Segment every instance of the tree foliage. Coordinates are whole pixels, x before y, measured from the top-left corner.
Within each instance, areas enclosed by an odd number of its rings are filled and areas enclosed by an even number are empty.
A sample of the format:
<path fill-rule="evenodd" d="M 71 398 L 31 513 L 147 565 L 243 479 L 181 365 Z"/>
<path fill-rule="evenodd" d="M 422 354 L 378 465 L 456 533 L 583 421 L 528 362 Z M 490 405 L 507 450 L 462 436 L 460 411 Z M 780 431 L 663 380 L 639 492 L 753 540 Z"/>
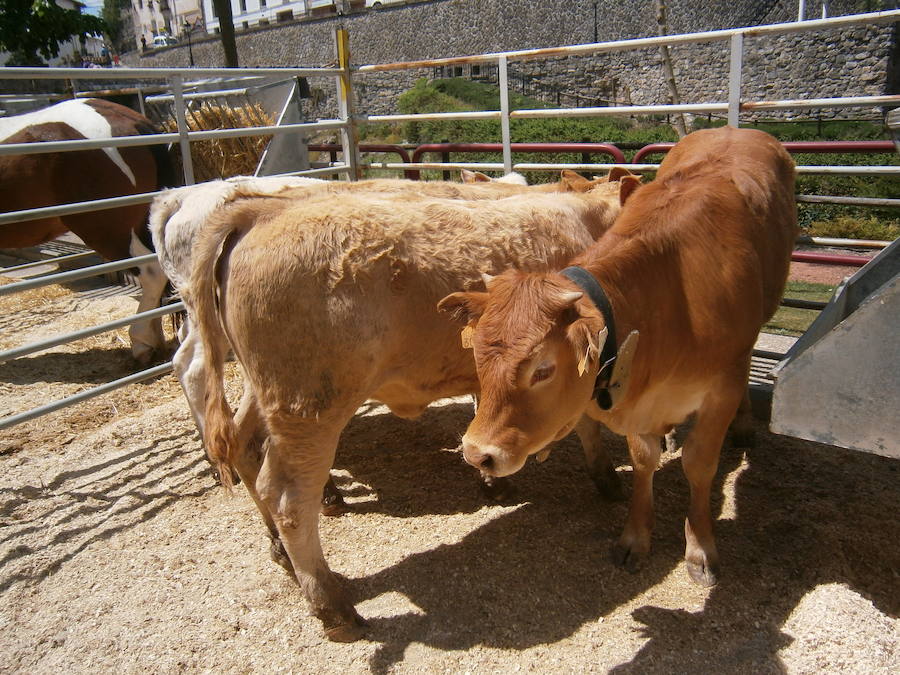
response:
<path fill-rule="evenodd" d="M 78 11 L 61 8 L 52 0 L 0 0 L 0 49 L 12 53 L 9 65 L 43 65 L 43 59 L 48 59 L 58 56 L 61 44 L 76 36 L 83 39 L 92 34 L 103 34 L 107 29 L 106 23 L 98 17 L 82 14 Z"/>
<path fill-rule="evenodd" d="M 134 48 L 134 36 L 131 15 L 131 0 L 104 0 L 101 16 L 107 25 L 107 37 L 116 52 L 124 52 Z"/>

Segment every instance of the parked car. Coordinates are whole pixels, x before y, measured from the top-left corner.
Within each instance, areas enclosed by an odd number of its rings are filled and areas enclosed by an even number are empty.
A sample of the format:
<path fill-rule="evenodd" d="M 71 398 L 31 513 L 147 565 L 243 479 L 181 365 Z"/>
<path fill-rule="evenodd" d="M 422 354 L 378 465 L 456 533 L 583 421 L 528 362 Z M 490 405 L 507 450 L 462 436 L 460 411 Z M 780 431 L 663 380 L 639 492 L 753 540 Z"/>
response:
<path fill-rule="evenodd" d="M 156 48 L 174 45 L 178 43 L 178 40 L 174 37 L 170 35 L 166 34 L 157 35 L 153 38 L 152 47 Z"/>

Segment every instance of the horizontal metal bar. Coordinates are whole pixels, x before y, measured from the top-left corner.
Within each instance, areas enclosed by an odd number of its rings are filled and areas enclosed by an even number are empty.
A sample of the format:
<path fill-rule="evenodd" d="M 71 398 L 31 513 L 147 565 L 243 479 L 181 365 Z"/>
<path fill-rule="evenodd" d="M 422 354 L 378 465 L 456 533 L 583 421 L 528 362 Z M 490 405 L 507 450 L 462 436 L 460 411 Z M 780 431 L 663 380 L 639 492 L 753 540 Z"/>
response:
<path fill-rule="evenodd" d="M 55 217 L 72 214 L 103 210 L 151 202 L 161 191 L 156 191 L 121 197 L 93 200 L 55 206 L 0 213 L 0 226 L 12 223 L 23 222 L 45 218 Z"/>
<path fill-rule="evenodd" d="M 143 263 L 158 260 L 155 253 L 127 259 L 41 277 L 0 286 L 0 297 L 23 291 L 48 285 L 65 283 L 134 267 Z"/>
<path fill-rule="evenodd" d="M 868 263 L 873 258 L 861 256 L 835 255 L 816 252 L 812 252 L 794 251 L 791 256 L 791 260 L 797 262 L 804 262 L 818 264 L 849 266 L 861 267 Z"/>
<path fill-rule="evenodd" d="M 802 235 L 796 240 L 800 243 L 831 247 L 854 248 L 883 249 L 890 245 L 891 241 L 850 239 L 842 238 L 831 238 Z"/>
<path fill-rule="evenodd" d="M 96 256 L 96 252 L 90 250 L 84 252 L 60 256 L 56 256 L 23 264 L 5 268 L 0 268 L 0 273 L 6 275 L 50 264 L 56 264 L 64 262 L 71 262 L 80 259 Z"/>
<path fill-rule="evenodd" d="M 517 163 L 512 166 L 514 171 L 553 171 L 567 169 L 575 171 L 586 171 L 609 170 L 613 168 L 626 168 L 631 172 L 657 171 L 659 164 L 633 164 L 621 163 L 611 164 L 607 163 L 585 164 L 554 163 L 550 164 Z M 417 163 L 389 162 L 373 162 L 367 166 L 377 169 L 467 169 L 476 170 L 502 170 L 504 166 L 500 163 L 473 163 L 457 162 L 439 163 L 435 162 Z"/>
<path fill-rule="evenodd" d="M 827 304 L 826 302 L 805 300 L 792 298 L 783 298 L 780 306 L 792 308 L 814 310 L 822 310 Z"/>
<path fill-rule="evenodd" d="M 848 175 L 900 175 L 900 165 L 894 166 L 887 165 L 877 166 L 826 166 L 798 165 L 795 170 L 799 174 L 825 174 Z"/>
<path fill-rule="evenodd" d="M 321 175 L 330 175 L 350 171 L 350 166 L 343 164 L 337 164 L 332 166 L 285 173 L 276 175 L 281 176 L 288 176 L 313 177 Z"/>
<path fill-rule="evenodd" d="M 886 207 L 900 207 L 900 199 L 851 197 L 815 195 L 796 195 L 797 202 L 804 203 L 821 203 L 863 206 Z"/>
<path fill-rule="evenodd" d="M 54 152 L 80 151 L 113 147 L 123 147 L 146 146 L 177 142 L 182 137 L 177 133 L 165 133 L 100 139 L 86 139 L 9 144 L 0 144 L 0 155 L 20 155 L 43 154 Z M 340 120 L 323 120 L 318 122 L 195 131 L 189 131 L 187 135 L 189 140 L 194 141 L 224 138 L 281 134 L 294 132 L 336 129 L 346 127 L 347 123 Z"/>
<path fill-rule="evenodd" d="M 500 111 L 470 111 L 468 112 L 438 113 L 401 114 L 387 115 L 373 115 L 364 117 L 363 120 L 368 123 L 391 123 L 396 122 L 440 120 L 460 120 L 483 119 L 500 119 Z"/>
<path fill-rule="evenodd" d="M 895 106 L 900 105 L 900 95 L 883 95 L 881 96 L 865 96 L 794 100 L 758 101 L 746 101 L 741 103 L 741 111 L 797 109 L 820 108 L 886 106 Z"/>
<path fill-rule="evenodd" d="M 25 422 L 58 410 L 84 401 L 128 385 L 156 377 L 171 372 L 173 363 L 169 362 L 119 379 L 78 393 L 74 395 L 25 412 L 0 419 L 0 430 Z"/>
<path fill-rule="evenodd" d="M 860 24 L 893 22 L 900 19 L 900 10 L 885 11 L 799 22 L 790 22 L 760 26 L 685 34 L 584 44 L 561 47 L 497 52 L 478 55 L 392 63 L 364 65 L 357 69 L 360 73 L 427 68 L 438 66 L 471 63 L 497 63 L 502 56 L 509 60 L 525 60 L 537 58 L 548 58 L 651 48 L 691 43 L 730 40 L 733 35 L 762 36 L 835 29 Z"/>
<path fill-rule="evenodd" d="M 342 70 L 338 68 L 193 68 L 129 68 L 125 67 L 105 69 L 12 67 L 4 67 L 0 73 L 0 79 L 68 79 L 72 80 L 89 79 L 113 79 L 117 80 L 138 79 L 165 80 L 172 76 L 182 76 L 191 80 L 202 78 L 224 78 L 232 80 L 238 77 L 247 77 L 260 78 L 270 76 L 290 77 L 295 76 L 333 76 L 342 74 Z"/>
<path fill-rule="evenodd" d="M 151 320 L 163 316 L 181 311 L 185 309 L 183 301 L 164 306 L 105 323 L 38 341 L 8 350 L 0 352 L 0 364 L 21 357 L 49 349 L 53 347 L 72 342 L 147 320 Z"/>
<path fill-rule="evenodd" d="M 690 113 L 725 112 L 729 108 L 727 103 L 712 102 L 714 103 L 686 104 L 673 104 L 589 107 L 573 108 L 539 109 L 523 109 L 510 111 L 510 117 L 518 119 L 553 118 L 588 117 L 614 115 L 658 114 L 679 113 L 683 112 Z"/>

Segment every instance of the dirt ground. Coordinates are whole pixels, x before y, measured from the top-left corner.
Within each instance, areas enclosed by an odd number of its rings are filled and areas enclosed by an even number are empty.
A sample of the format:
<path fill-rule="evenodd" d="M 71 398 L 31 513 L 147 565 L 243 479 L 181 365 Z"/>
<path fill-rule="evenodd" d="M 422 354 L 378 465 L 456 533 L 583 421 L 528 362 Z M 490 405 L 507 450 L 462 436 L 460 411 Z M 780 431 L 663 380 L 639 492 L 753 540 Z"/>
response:
<path fill-rule="evenodd" d="M 664 456 L 655 483 L 657 522 L 651 559 L 634 576 L 611 565 L 607 555 L 625 520 L 626 505 L 601 502 L 584 471 L 577 440 L 564 439 L 544 464 L 529 463 L 515 478 L 516 496 L 503 505 L 485 501 L 456 447 L 473 410 L 466 400 L 441 401 L 415 422 L 400 420 L 376 404 L 365 406 L 343 435 L 334 474 L 354 511 L 321 521 L 322 540 L 330 566 L 344 576 L 360 612 L 372 624 L 365 639 L 351 645 L 328 643 L 307 611 L 299 589 L 270 559 L 262 525 L 242 487 L 229 496 L 212 479 L 179 387 L 171 375 L 118 391 L 0 432 L 0 673 L 113 672 L 483 673 L 560 672 L 896 673 L 900 660 L 900 522 L 897 513 L 900 462 L 777 436 L 760 421 L 755 449 L 724 449 L 713 498 L 722 568 L 720 585 L 704 590 L 691 584 L 682 562 L 687 490 L 676 453 Z M 0 365 L 0 417 L 132 372 L 122 331 Z M 133 312 L 133 298 L 102 292 L 36 292 L 14 303 L 0 298 L 0 348 Z M 631 479 L 624 442 L 611 434 L 609 441 L 627 489 Z"/>

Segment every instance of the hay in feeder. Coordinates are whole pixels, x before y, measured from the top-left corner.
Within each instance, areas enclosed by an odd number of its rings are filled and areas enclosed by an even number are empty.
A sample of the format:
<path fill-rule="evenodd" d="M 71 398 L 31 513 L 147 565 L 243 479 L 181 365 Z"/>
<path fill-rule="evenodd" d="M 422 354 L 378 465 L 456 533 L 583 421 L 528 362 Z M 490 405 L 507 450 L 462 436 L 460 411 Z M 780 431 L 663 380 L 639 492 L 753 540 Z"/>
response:
<path fill-rule="evenodd" d="M 190 142 L 195 181 L 200 182 L 240 175 L 253 175 L 272 135 L 233 137 Z M 257 103 L 248 103 L 241 107 L 235 108 L 213 103 L 204 103 L 199 109 L 186 111 L 186 120 L 190 131 L 227 129 L 274 125 L 274 119 Z M 168 132 L 178 131 L 175 119 L 169 119 L 163 123 Z M 179 159 L 181 154 L 173 153 Z"/>

